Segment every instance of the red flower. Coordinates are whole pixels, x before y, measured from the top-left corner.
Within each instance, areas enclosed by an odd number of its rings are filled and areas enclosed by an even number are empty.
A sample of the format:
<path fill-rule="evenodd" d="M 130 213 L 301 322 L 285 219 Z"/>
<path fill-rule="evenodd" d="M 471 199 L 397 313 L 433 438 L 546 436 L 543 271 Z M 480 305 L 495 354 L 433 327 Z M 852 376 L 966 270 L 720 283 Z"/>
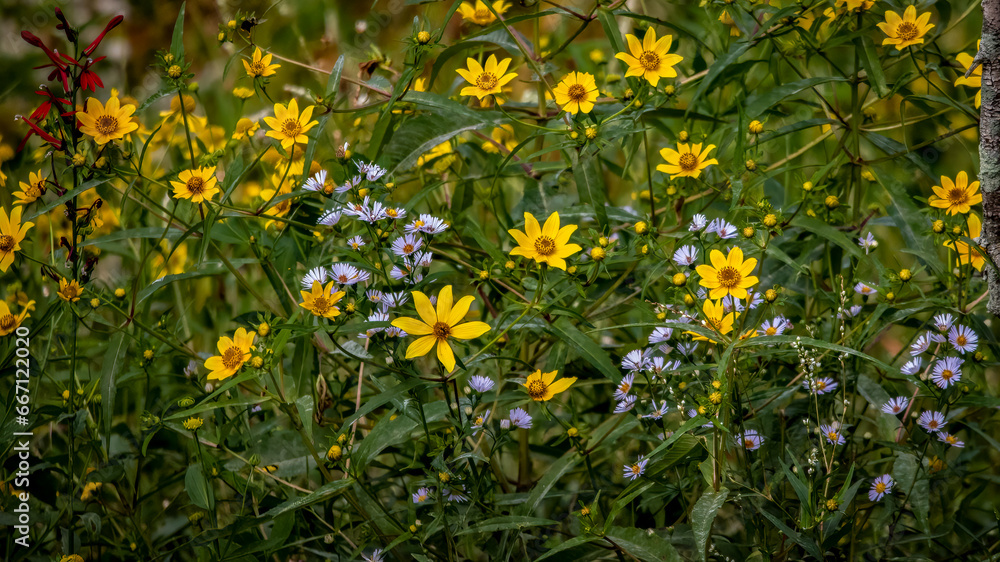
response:
<path fill-rule="evenodd" d="M 62 105 L 73 106 L 69 100 L 55 97 L 45 86 L 41 90 L 36 90 L 36 94 L 49 97 L 30 115 L 30 119 L 37 121 L 46 117 L 54 102 L 61 112 Z M 61 113 L 61 116 L 67 116 L 72 115 L 75 111 Z"/>
<path fill-rule="evenodd" d="M 24 147 L 32 134 L 37 134 L 57 150 L 63 150 L 64 145 L 63 141 L 57 139 L 42 129 L 30 120 L 22 116 L 15 116 L 15 119 L 19 119 L 28 124 L 32 130 L 28 132 L 17 147 L 17 151 L 20 152 Z"/>
<path fill-rule="evenodd" d="M 104 30 L 83 52 L 84 55 L 89 57 L 92 52 L 97 48 L 107 33 L 116 27 L 122 22 L 124 18 L 121 14 L 113 18 L 106 26 Z"/>

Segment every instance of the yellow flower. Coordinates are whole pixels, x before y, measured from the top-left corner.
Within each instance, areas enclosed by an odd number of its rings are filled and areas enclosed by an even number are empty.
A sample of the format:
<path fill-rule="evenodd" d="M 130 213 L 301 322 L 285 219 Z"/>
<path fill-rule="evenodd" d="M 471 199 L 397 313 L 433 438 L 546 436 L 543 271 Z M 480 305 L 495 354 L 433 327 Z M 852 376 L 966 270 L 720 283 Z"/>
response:
<path fill-rule="evenodd" d="M 725 313 L 725 308 L 721 300 L 714 302 L 710 299 L 706 299 L 703 304 L 703 312 L 706 321 L 706 325 L 712 328 L 720 335 L 725 335 L 732 332 L 735 320 L 738 315 L 736 312 Z M 717 343 L 716 341 L 701 335 L 689 331 L 685 333 L 693 336 L 692 340 L 701 341 L 708 341 L 712 343 Z"/>
<path fill-rule="evenodd" d="M 249 88 L 243 87 L 235 87 L 232 92 L 233 95 L 238 98 L 244 100 L 249 98 L 254 95 L 254 90 Z"/>
<path fill-rule="evenodd" d="M 457 160 L 458 156 L 454 151 L 450 140 L 447 140 L 418 157 L 416 164 L 417 167 L 422 167 L 426 164 L 433 163 L 432 169 L 436 173 L 442 173 L 446 170 Z"/>
<path fill-rule="evenodd" d="M 953 215 L 960 213 L 965 214 L 969 213 L 972 205 L 980 204 L 983 199 L 979 192 L 980 182 L 976 181 L 969 184 L 967 172 L 963 171 L 958 173 L 954 181 L 945 176 L 941 177 L 942 186 L 932 186 L 935 195 L 929 199 L 929 203 L 932 207 L 946 209 L 948 214 Z"/>
<path fill-rule="evenodd" d="M 851 11 L 862 10 L 869 10 L 874 4 L 876 0 L 836 0 L 835 5 L 836 7 L 845 6 L 847 10 Z"/>
<path fill-rule="evenodd" d="M 34 306 L 34 301 L 29 301 L 27 305 L 23 306 L 20 314 L 15 316 L 10 309 L 6 301 L 0 300 L 0 337 L 9 335 L 15 331 L 26 317 L 30 316 L 30 311 Z"/>
<path fill-rule="evenodd" d="M 22 191 L 14 192 L 12 195 L 17 198 L 14 205 L 25 205 L 33 202 L 41 197 L 46 192 L 46 179 L 42 174 L 43 172 L 40 168 L 37 173 L 33 172 L 29 172 L 29 182 L 18 182 Z"/>
<path fill-rule="evenodd" d="M 697 266 L 696 271 L 701 277 L 700 286 L 710 289 L 709 294 L 710 299 L 720 299 L 727 295 L 742 299 L 748 299 L 747 288 L 751 287 L 759 282 L 758 277 L 750 275 L 756 266 L 757 258 L 751 258 L 744 260 L 742 249 L 734 246 L 725 257 L 720 250 L 712 250 L 710 257 L 711 265 L 704 264 Z"/>
<path fill-rule="evenodd" d="M 962 85 L 968 86 L 977 89 L 975 100 L 975 107 L 978 108 L 981 106 L 981 89 L 982 67 L 980 64 L 967 79 L 964 75 L 959 76 L 954 83 L 955 86 Z M 967 70 L 972 64 L 974 57 L 966 53 L 959 53 L 956 60 Z M 977 50 L 979 47 L 979 42 L 977 42 Z"/>
<path fill-rule="evenodd" d="M 554 89 L 556 103 L 568 113 L 575 115 L 579 112 L 590 113 L 594 107 L 594 102 L 598 97 L 598 89 L 594 77 L 590 73 L 571 72 L 562 79 Z"/>
<path fill-rule="evenodd" d="M 310 106 L 304 109 L 300 115 L 297 102 L 294 98 L 288 102 L 287 108 L 278 102 L 274 106 L 275 117 L 265 116 L 264 121 L 272 130 L 267 132 L 266 136 L 280 140 L 282 148 L 289 149 L 296 143 L 307 144 L 308 138 L 305 133 L 319 122 L 310 121 L 314 107 Z"/>
<path fill-rule="evenodd" d="M 75 554 L 66 555 L 61 558 L 59 562 L 85 562 L 84 558 L 79 555 Z"/>
<path fill-rule="evenodd" d="M 985 258 L 978 244 L 974 247 L 962 240 L 954 241 L 945 241 L 943 245 L 956 251 L 960 265 L 971 263 L 977 271 L 981 271 L 985 263 Z M 980 218 L 974 214 L 970 214 L 967 221 L 968 230 L 964 235 L 974 240 L 980 237 L 982 230 L 982 223 Z"/>
<path fill-rule="evenodd" d="M 208 376 L 208 380 L 222 380 L 234 375 L 251 356 L 250 351 L 256 334 L 252 331 L 248 332 L 242 326 L 236 330 L 233 340 L 223 335 L 216 344 L 221 355 L 209 357 L 204 363 L 205 367 L 211 371 Z"/>
<path fill-rule="evenodd" d="M 59 280 L 59 289 L 57 293 L 60 298 L 68 302 L 78 302 L 83 292 L 82 288 L 76 280 L 67 280 L 65 277 Z"/>
<path fill-rule="evenodd" d="M 127 134 L 137 130 L 140 126 L 130 118 L 136 109 L 132 104 L 121 105 L 118 97 L 112 96 L 105 106 L 95 98 L 88 98 L 86 105 L 86 111 L 76 113 L 77 118 L 81 132 L 94 138 L 98 145 L 103 145 L 110 141 L 124 138 Z"/>
<path fill-rule="evenodd" d="M 81 494 L 81 501 L 89 501 L 95 497 L 102 486 L 102 482 L 87 482 Z"/>
<path fill-rule="evenodd" d="M 495 55 L 490 55 L 486 62 L 485 66 L 481 66 L 479 62 L 472 58 L 467 59 L 468 69 L 456 69 L 459 75 L 472 85 L 462 88 L 461 96 L 475 96 L 481 100 L 487 96 L 502 93 L 502 87 L 512 80 L 518 75 L 514 72 L 506 73 L 511 61 L 509 57 L 498 63 Z"/>
<path fill-rule="evenodd" d="M 183 423 L 184 428 L 193 431 L 197 430 L 203 426 L 204 420 L 200 417 L 193 417 L 186 419 Z"/>
<path fill-rule="evenodd" d="M 641 43 L 636 36 L 627 33 L 626 37 L 630 52 L 620 52 L 615 55 L 617 59 L 622 60 L 628 67 L 625 77 L 638 76 L 645 78 L 654 88 L 662 77 L 672 78 L 678 76 L 673 66 L 684 60 L 682 56 L 668 53 L 672 42 L 672 36 L 667 35 L 657 40 L 656 33 L 651 26 L 647 30 Z"/>
<path fill-rule="evenodd" d="M 726 25 L 730 27 L 730 37 L 737 37 L 741 35 L 741 31 L 727 11 L 723 11 L 718 18 L 719 21 Z"/>
<path fill-rule="evenodd" d="M 470 2 L 464 2 L 459 6 L 458 11 L 464 20 L 483 26 L 488 25 L 496 21 L 496 16 L 490 11 L 489 6 L 481 0 L 476 0 L 474 5 Z M 498 14 L 503 15 L 510 7 L 505 0 L 497 0 L 492 3 L 493 10 Z"/>
<path fill-rule="evenodd" d="M 719 164 L 715 158 L 708 159 L 709 153 L 715 149 L 715 145 L 708 145 L 703 151 L 701 142 L 691 145 L 684 143 L 679 143 L 676 151 L 670 148 L 661 149 L 660 155 L 666 160 L 666 164 L 657 165 L 657 170 L 671 175 L 671 180 L 680 177 L 689 177 L 698 178 L 702 170 L 713 164 Z"/>
<path fill-rule="evenodd" d="M 530 398 L 535 401 L 546 401 L 550 400 L 557 394 L 563 392 L 569 388 L 577 379 L 576 377 L 563 378 L 555 382 L 557 371 L 548 372 L 543 374 L 541 370 L 537 370 L 528 376 L 524 385 Z"/>
<path fill-rule="evenodd" d="M 181 171 L 178 176 L 179 181 L 170 181 L 174 188 L 173 197 L 180 199 L 189 199 L 194 203 L 200 203 L 212 199 L 219 189 L 216 185 L 218 180 L 215 175 L 216 167 L 211 167 Z"/>
<path fill-rule="evenodd" d="M 922 44 L 924 35 L 936 25 L 927 23 L 931 16 L 931 12 L 926 12 L 917 17 L 916 6 L 910 5 L 906 9 L 902 18 L 894 11 L 886 11 L 886 21 L 876 24 L 888 37 L 883 40 L 882 45 L 893 45 L 899 50 L 912 45 Z"/>
<path fill-rule="evenodd" d="M 253 135 L 260 128 L 260 124 L 256 121 L 244 117 L 239 119 L 231 138 L 235 140 L 241 140 Z"/>
<path fill-rule="evenodd" d="M 566 271 L 566 263 L 565 258 L 582 250 L 582 247 L 577 244 L 568 243 L 571 235 L 577 229 L 577 225 L 570 225 L 560 228 L 560 220 L 558 212 L 552 212 L 542 228 L 531 213 L 525 212 L 525 232 L 514 229 L 507 230 L 516 241 L 519 246 L 511 250 L 510 255 L 520 255 L 533 260 L 540 264 L 545 264 Z"/>
<path fill-rule="evenodd" d="M 345 292 L 341 291 L 333 292 L 334 281 L 330 281 L 324 288 L 319 281 L 314 281 L 310 291 L 300 290 L 303 301 L 300 305 L 303 308 L 310 311 L 313 315 L 332 319 L 340 314 L 340 309 L 334 305 L 345 296 Z"/>
<path fill-rule="evenodd" d="M 503 146 L 509 154 L 517 146 L 518 142 L 516 138 L 513 126 L 509 124 L 504 124 L 499 127 L 495 127 L 492 131 L 490 137 L 498 144 Z M 501 152 L 495 144 L 490 142 L 483 142 L 482 147 L 485 152 L 493 154 Z"/>
<path fill-rule="evenodd" d="M 184 273 L 188 254 L 186 244 L 181 243 L 172 250 L 168 241 L 164 240 L 160 243 L 161 252 L 154 254 L 150 269 L 156 274 L 156 278 L 160 279 L 167 275 L 176 275 Z"/>
<path fill-rule="evenodd" d="M 426 355 L 437 345 L 437 357 L 448 372 L 453 371 L 456 361 L 449 343 L 450 339 L 467 340 L 477 338 L 491 329 L 489 325 L 480 321 L 462 322 L 474 300 L 474 296 L 465 296 L 453 305 L 452 285 L 443 287 L 438 295 L 436 311 L 424 293 L 417 291 L 412 292 L 417 313 L 421 319 L 407 318 L 398 318 L 392 321 L 392 325 L 403 330 L 411 336 L 421 336 L 408 346 L 405 358 L 410 359 Z"/>
<path fill-rule="evenodd" d="M 272 54 L 269 53 L 262 56 L 262 52 L 259 47 L 256 47 L 251 60 L 242 60 L 248 76 L 252 78 L 261 77 L 268 77 L 275 74 L 277 68 L 280 68 L 281 64 L 271 64 Z"/>

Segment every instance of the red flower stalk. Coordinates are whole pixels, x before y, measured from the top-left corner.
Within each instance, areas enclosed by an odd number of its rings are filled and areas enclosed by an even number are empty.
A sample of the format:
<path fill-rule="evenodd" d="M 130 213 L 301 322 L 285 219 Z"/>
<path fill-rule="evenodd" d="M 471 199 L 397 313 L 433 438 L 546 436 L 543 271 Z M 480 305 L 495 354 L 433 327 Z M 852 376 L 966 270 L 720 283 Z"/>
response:
<path fill-rule="evenodd" d="M 19 119 L 28 124 L 32 130 L 27 133 L 18 146 L 17 151 L 20 152 L 24 147 L 32 134 L 37 134 L 57 150 L 63 150 L 64 145 L 63 141 L 57 139 L 42 129 L 30 120 L 22 116 L 15 116 L 15 119 Z"/>
<path fill-rule="evenodd" d="M 84 50 L 83 54 L 89 57 L 92 52 L 97 48 L 107 33 L 116 27 L 122 22 L 124 18 L 121 14 L 113 18 L 106 26 L 103 32 Z"/>
<path fill-rule="evenodd" d="M 71 43 L 75 43 L 77 38 L 77 33 L 69 24 L 62 11 L 59 7 L 55 7 L 55 12 L 57 19 L 62 23 L 56 24 L 56 29 L 60 30 L 64 30 L 68 41 Z"/>

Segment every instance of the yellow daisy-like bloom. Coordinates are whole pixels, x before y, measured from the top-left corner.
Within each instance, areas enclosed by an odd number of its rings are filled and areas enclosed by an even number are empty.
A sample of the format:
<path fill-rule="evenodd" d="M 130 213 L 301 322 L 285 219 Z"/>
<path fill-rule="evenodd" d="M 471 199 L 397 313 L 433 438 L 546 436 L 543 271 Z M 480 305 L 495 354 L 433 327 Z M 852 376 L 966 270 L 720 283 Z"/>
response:
<path fill-rule="evenodd" d="M 256 334 L 252 331 L 248 332 L 242 327 L 237 329 L 232 340 L 227 336 L 221 336 L 217 343 L 217 349 L 221 355 L 209 357 L 204 363 L 205 367 L 211 371 L 208 376 L 208 380 L 222 380 L 233 376 L 251 356 L 250 352 Z"/>
<path fill-rule="evenodd" d="M 458 11 L 463 19 L 481 26 L 486 26 L 496 21 L 496 17 L 490 10 L 488 5 L 481 0 L 477 0 L 474 4 L 470 2 L 464 2 L 459 6 Z M 497 0 L 492 3 L 493 10 L 498 14 L 503 15 L 510 7 L 505 0 Z"/>
<path fill-rule="evenodd" d="M 16 206 L 11 210 L 9 218 L 6 209 L 0 208 L 0 272 L 6 272 L 14 261 L 16 252 L 21 249 L 20 244 L 29 229 L 35 225 L 31 222 L 21 223 L 22 207 Z"/>
<path fill-rule="evenodd" d="M 543 374 L 541 370 L 537 370 L 528 376 L 524 385 L 530 398 L 535 401 L 549 401 L 557 394 L 565 391 L 578 379 L 574 377 L 563 378 L 555 382 L 557 371 L 548 372 Z"/>
<path fill-rule="evenodd" d="M 69 302 L 75 302 L 79 301 L 83 293 L 83 289 L 76 280 L 67 280 L 65 277 L 59 280 L 59 289 L 57 292 L 58 296 L 63 300 Z"/>
<path fill-rule="evenodd" d="M 256 47 L 251 59 L 242 61 L 248 76 L 252 78 L 261 77 L 268 77 L 276 74 L 276 69 L 280 68 L 281 64 L 271 64 L 272 54 L 263 55 L 260 48 Z"/>
<path fill-rule="evenodd" d="M 960 265 L 971 264 L 977 271 L 981 271 L 985 263 L 985 258 L 978 244 L 974 247 L 963 240 L 953 242 L 949 240 L 943 243 L 944 246 L 955 250 L 958 255 L 958 260 Z M 979 238 L 982 232 L 982 221 L 976 214 L 970 214 L 967 221 L 968 230 L 965 234 L 968 238 L 975 239 Z"/>
<path fill-rule="evenodd" d="M 176 199 L 189 199 L 194 203 L 200 203 L 212 199 L 220 190 L 217 184 L 217 179 L 215 175 L 216 167 L 207 167 L 183 171 L 178 174 L 179 181 L 170 181 L 174 189 L 173 194 Z"/>
<path fill-rule="evenodd" d="M 741 35 L 741 31 L 727 11 L 723 11 L 718 18 L 719 21 L 726 25 L 730 28 L 730 37 L 737 37 Z"/>
<path fill-rule="evenodd" d="M 625 76 L 640 76 L 647 80 L 655 88 L 660 78 L 670 78 L 678 76 L 673 66 L 684 60 L 682 56 L 668 53 L 672 42 L 672 36 L 667 35 L 657 40 L 655 31 L 651 26 L 647 30 L 641 43 L 636 36 L 627 33 L 626 38 L 630 52 L 619 52 L 614 56 L 629 66 Z"/>
<path fill-rule="evenodd" d="M 524 212 L 525 228 L 524 233 L 514 228 L 507 231 L 516 241 L 519 246 L 511 250 L 510 254 L 523 256 L 540 264 L 545 264 L 565 271 L 567 265 L 565 259 L 573 254 L 581 251 L 582 247 L 578 244 L 568 243 L 571 235 L 577 229 L 577 225 L 570 225 L 560 228 L 560 220 L 558 212 L 553 212 L 542 227 L 531 213 Z"/>
<path fill-rule="evenodd" d="M 459 75 L 472 85 L 462 88 L 461 96 L 475 96 L 481 100 L 485 97 L 502 93 L 502 87 L 512 80 L 518 75 L 514 72 L 506 73 L 512 59 L 508 58 L 498 62 L 495 55 L 490 55 L 484 67 L 472 57 L 467 59 L 468 69 L 456 69 Z"/>
<path fill-rule="evenodd" d="M 187 419 L 183 422 L 183 426 L 187 429 L 193 431 L 197 430 L 203 426 L 204 422 L 203 418 L 199 417 L 192 417 Z"/>
<path fill-rule="evenodd" d="M 836 0 L 835 5 L 837 7 L 845 6 L 847 10 L 851 11 L 864 10 L 868 10 L 873 7 L 875 0 Z"/>
<path fill-rule="evenodd" d="M 94 138 L 96 144 L 103 145 L 110 141 L 124 138 L 129 133 L 138 130 L 139 126 L 131 117 L 136 108 L 132 104 L 121 105 L 118 97 L 112 96 L 105 105 L 95 98 L 88 98 L 86 105 L 86 111 L 75 113 L 81 132 Z"/>
<path fill-rule="evenodd" d="M 594 102 L 598 97 L 598 89 L 593 74 L 577 72 L 571 72 L 562 79 L 554 89 L 556 103 L 566 112 L 575 115 L 579 112 L 590 113 L 594 107 Z"/>
<path fill-rule="evenodd" d="M 981 106 L 981 89 L 982 67 L 980 64 L 973 71 L 971 75 L 967 78 L 963 75 L 959 76 L 954 83 L 955 86 L 964 85 L 977 89 L 975 100 L 975 107 L 978 108 Z M 959 53 L 956 58 L 959 63 L 967 70 L 972 64 L 974 57 L 966 53 Z M 977 42 L 977 50 L 979 47 L 979 42 Z"/>
<path fill-rule="evenodd" d="M 14 192 L 12 195 L 16 198 L 15 205 L 24 205 L 32 203 L 41 197 L 46 192 L 46 180 L 40 168 L 37 173 L 33 172 L 29 172 L 29 182 L 18 182 L 22 191 Z"/>
<path fill-rule="evenodd" d="M 454 369 L 456 361 L 448 340 L 454 339 L 465 340 L 477 338 L 491 329 L 489 325 L 482 321 L 462 322 L 474 300 L 473 296 L 462 297 L 457 303 L 453 303 L 452 285 L 443 287 L 438 295 L 436 311 L 424 293 L 417 291 L 412 292 L 417 313 L 420 319 L 408 318 L 398 318 L 392 321 L 392 325 L 403 330 L 410 335 L 420 337 L 408 346 L 405 357 L 409 359 L 426 355 L 437 345 L 437 357 L 449 373 Z"/>
<path fill-rule="evenodd" d="M 701 278 L 699 285 L 709 289 L 709 298 L 714 299 L 720 299 L 728 295 L 741 299 L 748 299 L 748 293 L 747 288 L 757 284 L 760 280 L 755 276 L 750 275 L 758 263 L 756 258 L 744 259 L 743 251 L 738 247 L 733 247 L 725 257 L 720 250 L 712 250 L 710 257 L 711 265 L 704 264 L 697 266 L 696 270 Z"/>
<path fill-rule="evenodd" d="M 661 149 L 660 154 L 667 162 L 657 166 L 657 170 L 671 175 L 671 179 L 682 177 L 689 177 L 698 178 L 704 169 L 713 164 L 719 164 L 715 158 L 708 158 L 710 152 L 715 149 L 715 145 L 709 145 L 702 150 L 702 144 L 698 143 L 691 145 L 679 142 L 677 150 L 669 148 Z"/>
<path fill-rule="evenodd" d="M 334 305 L 345 296 L 345 292 L 333 290 L 334 282 L 332 281 L 323 287 L 319 281 L 314 281 L 310 291 L 300 290 L 303 301 L 299 306 L 310 311 L 313 315 L 330 319 L 334 318 L 340 314 L 340 309 Z"/>
<path fill-rule="evenodd" d="M 239 119 L 231 138 L 235 140 L 242 140 L 254 134 L 260 128 L 260 124 L 256 121 L 255 121 L 245 117 Z"/>
<path fill-rule="evenodd" d="M 294 98 L 288 102 L 287 107 L 279 103 L 274 104 L 275 117 L 267 116 L 263 118 L 265 122 L 272 130 L 267 132 L 266 136 L 280 140 L 282 148 L 289 149 L 296 143 L 307 144 L 308 138 L 305 133 L 318 124 L 316 120 L 310 121 L 314 106 L 310 106 L 304 109 L 300 115 L 297 102 Z"/>
<path fill-rule="evenodd" d="M 922 44 L 924 35 L 936 25 L 927 23 L 931 16 L 931 12 L 926 12 L 917 17 L 916 7 L 911 5 L 906 8 L 902 17 L 892 10 L 886 11 L 886 21 L 876 24 L 888 37 L 883 40 L 882 45 L 894 45 L 899 51 L 909 46 Z"/>
<path fill-rule="evenodd" d="M 932 186 L 935 195 L 929 199 L 929 203 L 932 207 L 944 209 L 951 215 L 969 213 L 972 205 L 980 204 L 983 199 L 979 192 L 980 182 L 976 181 L 969 183 L 967 173 L 963 171 L 958 173 L 954 181 L 945 176 L 941 177 L 942 186 Z"/>
<path fill-rule="evenodd" d="M 706 299 L 703 304 L 703 314 L 706 320 L 705 324 L 715 330 L 718 334 L 723 336 L 729 334 L 733 329 L 735 320 L 739 314 L 735 312 L 725 313 L 725 308 L 721 300 L 714 302 L 710 299 Z M 714 340 L 690 331 L 689 331 L 685 333 L 693 336 L 692 340 L 701 341 L 707 341 L 711 343 L 718 343 Z"/>
<path fill-rule="evenodd" d="M 6 301 L 0 300 L 0 337 L 9 335 L 15 331 L 20 326 L 24 319 L 30 316 L 30 311 L 34 306 L 34 301 L 30 301 L 23 308 L 19 315 L 14 315 Z"/>
<path fill-rule="evenodd" d="M 495 127 L 492 131 L 490 137 L 498 144 L 503 146 L 509 154 L 512 150 L 519 144 L 515 136 L 515 132 L 513 126 L 509 124 L 504 124 L 499 127 Z M 482 147 L 485 152 L 492 154 L 499 153 L 500 151 L 496 144 L 489 142 L 483 142 Z"/>

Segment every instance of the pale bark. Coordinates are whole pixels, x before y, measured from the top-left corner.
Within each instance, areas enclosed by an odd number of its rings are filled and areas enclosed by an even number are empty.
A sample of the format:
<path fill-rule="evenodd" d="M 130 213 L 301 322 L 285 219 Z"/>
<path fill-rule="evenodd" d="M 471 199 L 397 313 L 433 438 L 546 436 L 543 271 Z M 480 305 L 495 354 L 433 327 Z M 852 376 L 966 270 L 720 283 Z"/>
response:
<path fill-rule="evenodd" d="M 982 0 L 983 24 L 980 50 L 970 70 L 978 63 L 982 64 L 982 98 L 980 120 L 980 167 L 979 178 L 983 195 L 983 227 L 980 244 L 994 263 L 1000 264 L 1000 0 Z M 983 269 L 988 285 L 990 296 L 988 312 L 1000 317 L 1000 276 L 991 264 L 986 264 Z"/>

